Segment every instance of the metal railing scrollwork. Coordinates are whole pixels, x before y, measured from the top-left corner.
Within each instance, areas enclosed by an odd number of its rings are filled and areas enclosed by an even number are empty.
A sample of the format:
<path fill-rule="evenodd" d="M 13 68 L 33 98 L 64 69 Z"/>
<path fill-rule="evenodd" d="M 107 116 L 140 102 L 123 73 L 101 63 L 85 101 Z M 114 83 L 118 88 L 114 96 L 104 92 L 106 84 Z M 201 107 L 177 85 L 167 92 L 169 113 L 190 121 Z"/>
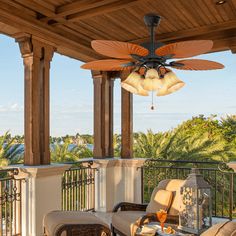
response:
<path fill-rule="evenodd" d="M 62 209 L 68 211 L 94 211 L 95 207 L 95 173 L 98 169 L 92 167 L 93 162 L 89 161 L 90 162 L 86 161 L 82 162 L 73 163 L 73 167 L 68 170 L 66 170 L 63 176 L 62 181 Z"/>
<path fill-rule="evenodd" d="M 21 235 L 21 211 L 22 207 L 21 202 L 21 195 L 22 183 L 23 179 L 16 179 L 15 177 L 18 173 L 18 169 L 0 169 L 0 236 L 12 236 Z"/>

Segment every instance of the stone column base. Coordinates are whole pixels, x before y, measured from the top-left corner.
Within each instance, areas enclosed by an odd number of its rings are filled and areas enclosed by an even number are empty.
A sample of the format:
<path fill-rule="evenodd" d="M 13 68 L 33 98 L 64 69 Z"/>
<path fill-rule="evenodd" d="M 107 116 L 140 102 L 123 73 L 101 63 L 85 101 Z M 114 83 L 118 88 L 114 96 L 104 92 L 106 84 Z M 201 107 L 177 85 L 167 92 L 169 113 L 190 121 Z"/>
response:
<path fill-rule="evenodd" d="M 19 173 L 15 178 L 24 178 L 25 180 L 22 184 L 22 236 L 38 236 L 43 235 L 43 217 L 49 212 L 55 210 L 61 210 L 61 191 L 62 175 L 66 169 L 70 168 L 70 165 L 51 164 L 53 165 L 31 166 L 23 166 L 19 167 Z"/>
<path fill-rule="evenodd" d="M 234 170 L 235 173 L 236 171 L 236 161 L 234 161 L 227 164 L 227 165 Z"/>
<path fill-rule="evenodd" d="M 98 172 L 96 173 L 95 184 L 95 210 L 98 211 L 110 212 L 117 203 L 124 201 L 128 202 L 141 203 L 142 182 L 141 181 L 141 171 L 140 167 L 144 164 L 145 159 L 117 159 L 113 158 L 111 159 L 94 159 L 94 167 L 98 168 Z"/>

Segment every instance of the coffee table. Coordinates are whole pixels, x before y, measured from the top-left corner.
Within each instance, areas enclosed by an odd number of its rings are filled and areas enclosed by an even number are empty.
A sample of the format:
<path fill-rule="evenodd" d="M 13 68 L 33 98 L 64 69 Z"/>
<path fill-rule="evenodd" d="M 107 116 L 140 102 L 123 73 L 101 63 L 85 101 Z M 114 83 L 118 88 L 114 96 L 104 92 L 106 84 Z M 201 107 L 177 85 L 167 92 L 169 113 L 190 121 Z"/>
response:
<path fill-rule="evenodd" d="M 178 229 L 177 225 L 171 224 L 167 224 L 166 222 L 165 227 L 171 226 L 176 231 L 178 236 L 194 236 L 194 234 L 188 233 Z M 135 234 L 135 236 L 142 236 L 151 235 L 149 234 L 142 234 L 141 229 L 142 228 L 138 228 Z M 153 225 L 157 226 L 158 229 L 161 229 L 160 224 L 157 222 L 151 222 L 148 224 L 146 225 Z M 155 235 L 157 236 L 159 235 L 157 231 Z"/>

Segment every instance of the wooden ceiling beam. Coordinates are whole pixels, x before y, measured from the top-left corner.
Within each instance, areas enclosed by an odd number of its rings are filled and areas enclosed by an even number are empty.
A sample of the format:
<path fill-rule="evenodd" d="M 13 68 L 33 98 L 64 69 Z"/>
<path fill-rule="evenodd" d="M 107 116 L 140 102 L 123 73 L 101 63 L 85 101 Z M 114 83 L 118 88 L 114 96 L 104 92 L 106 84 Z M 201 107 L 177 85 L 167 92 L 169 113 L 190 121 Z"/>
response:
<path fill-rule="evenodd" d="M 120 1 L 112 2 L 112 3 L 97 7 L 89 9 L 84 11 L 69 15 L 65 18 L 69 21 L 77 21 L 79 20 L 88 18 L 114 11 L 124 8 L 129 7 L 138 3 L 138 1 L 142 1 L 140 0 L 118 0 Z"/>
<path fill-rule="evenodd" d="M 236 34 L 236 19 L 231 21 L 205 26 L 184 30 L 173 32 L 161 34 L 157 34 L 156 37 L 157 40 L 162 42 L 179 41 L 183 40 L 184 39 L 188 40 L 188 38 L 190 38 L 201 37 L 201 36 L 213 33 L 219 33 L 219 31 L 222 35 L 224 31 L 234 29 Z M 151 39 L 148 37 L 144 37 L 146 38 L 141 38 L 129 41 L 129 42 L 134 43 L 140 44 L 148 41 Z"/>
<path fill-rule="evenodd" d="M 19 29 L 19 31 L 24 32 L 35 35 L 35 36 L 53 43 L 58 47 L 62 48 L 63 47 L 67 48 L 70 50 L 77 50 L 77 55 L 81 55 L 77 59 L 84 61 L 90 61 L 100 57 L 99 55 L 92 50 L 88 44 L 84 45 L 82 44 L 83 40 L 79 38 L 79 33 L 76 37 L 66 32 L 53 28 L 41 22 L 36 19 L 29 16 L 22 16 L 19 10 L 0 2 L 0 21 L 15 28 Z"/>
<path fill-rule="evenodd" d="M 11 26 L 5 24 L 1 22 L 0 23 L 0 33 L 2 33 L 10 36 L 19 32 L 20 31 L 15 28 Z"/>
<path fill-rule="evenodd" d="M 60 24 L 65 24 L 69 22 L 65 20 L 67 19 L 71 22 L 76 21 L 80 19 L 84 19 L 90 17 L 90 16 L 94 16 L 102 14 L 116 10 L 135 4 L 139 1 L 144 1 L 142 0 L 99 0 L 101 1 L 93 0 L 77 0 L 77 1 L 60 6 L 56 8 L 56 15 L 53 17 L 46 17 L 41 19 L 41 21 L 46 22 L 50 20 L 55 20 Z"/>
<path fill-rule="evenodd" d="M 232 45 L 231 47 L 230 45 L 230 49 L 233 54 L 235 54 L 236 52 L 236 45 Z"/>
<path fill-rule="evenodd" d="M 20 4 L 25 6 L 25 7 L 35 11 L 45 16 L 50 17 L 54 17 L 56 16 L 55 12 L 56 8 L 51 5 L 47 4 L 44 3 L 43 5 L 42 1 L 37 1 L 37 2 L 33 0 L 16 0 L 14 1 Z M 52 7 L 49 7 L 50 6 Z"/>
<path fill-rule="evenodd" d="M 211 51 L 209 52 L 218 52 L 220 51 L 231 50 L 232 53 L 235 53 L 236 52 L 236 48 L 235 44 L 236 40 L 236 36 L 232 36 L 234 37 L 228 37 L 214 40 L 214 45 Z"/>
<path fill-rule="evenodd" d="M 101 1 L 93 0 L 89 0 L 91 1 L 85 0 L 77 0 L 77 1 L 60 6 L 56 8 L 56 11 L 57 17 L 62 17 L 76 13 L 80 12 L 97 7 L 111 3 L 116 1 L 118 0 L 99 0 Z"/>

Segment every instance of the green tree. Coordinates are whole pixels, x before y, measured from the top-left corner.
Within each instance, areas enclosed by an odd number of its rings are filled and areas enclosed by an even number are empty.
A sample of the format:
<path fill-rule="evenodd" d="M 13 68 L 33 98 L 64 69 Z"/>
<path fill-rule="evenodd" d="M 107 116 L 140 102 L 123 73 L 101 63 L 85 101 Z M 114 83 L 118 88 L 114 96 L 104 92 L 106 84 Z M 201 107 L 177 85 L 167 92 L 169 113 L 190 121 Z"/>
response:
<path fill-rule="evenodd" d="M 12 138 L 9 132 L 7 132 L 2 136 L 0 138 L 0 166 L 6 166 L 10 164 L 13 164 L 22 163 L 23 157 L 23 147 L 19 144 L 17 143 L 15 138 Z"/>
<path fill-rule="evenodd" d="M 150 130 L 148 130 L 146 134 L 142 132 L 136 133 L 134 140 L 134 155 L 135 157 L 146 158 L 156 158 L 157 156 L 157 150 L 161 143 L 163 138 L 162 135 L 166 136 L 164 135 L 166 134 L 158 133 L 156 134 L 154 133 Z"/>
<path fill-rule="evenodd" d="M 81 136 L 83 139 L 86 145 L 87 144 L 94 144 L 94 142 L 93 135 L 85 134 L 81 135 Z"/>
<path fill-rule="evenodd" d="M 54 162 L 62 163 L 69 162 L 75 162 L 79 160 L 81 158 L 90 157 L 92 156 L 92 152 L 84 145 L 76 145 L 72 143 L 71 137 L 66 138 L 63 143 L 55 143 L 51 145 L 51 161 Z"/>
<path fill-rule="evenodd" d="M 135 157 L 144 157 L 159 158 L 173 160 L 207 160 L 215 160 L 228 162 L 228 161 L 236 159 L 235 142 L 236 144 L 236 121 L 235 117 L 228 117 L 225 119 L 218 120 L 215 115 L 207 118 L 202 115 L 200 115 L 184 122 L 174 129 L 170 131 L 156 134 L 149 130 L 148 130 L 147 134 L 141 132 L 136 134 L 134 140 L 134 153 Z"/>
<path fill-rule="evenodd" d="M 121 135 L 119 134 L 114 134 L 113 136 L 113 140 L 114 156 L 116 157 L 120 157 L 121 153 Z"/>

